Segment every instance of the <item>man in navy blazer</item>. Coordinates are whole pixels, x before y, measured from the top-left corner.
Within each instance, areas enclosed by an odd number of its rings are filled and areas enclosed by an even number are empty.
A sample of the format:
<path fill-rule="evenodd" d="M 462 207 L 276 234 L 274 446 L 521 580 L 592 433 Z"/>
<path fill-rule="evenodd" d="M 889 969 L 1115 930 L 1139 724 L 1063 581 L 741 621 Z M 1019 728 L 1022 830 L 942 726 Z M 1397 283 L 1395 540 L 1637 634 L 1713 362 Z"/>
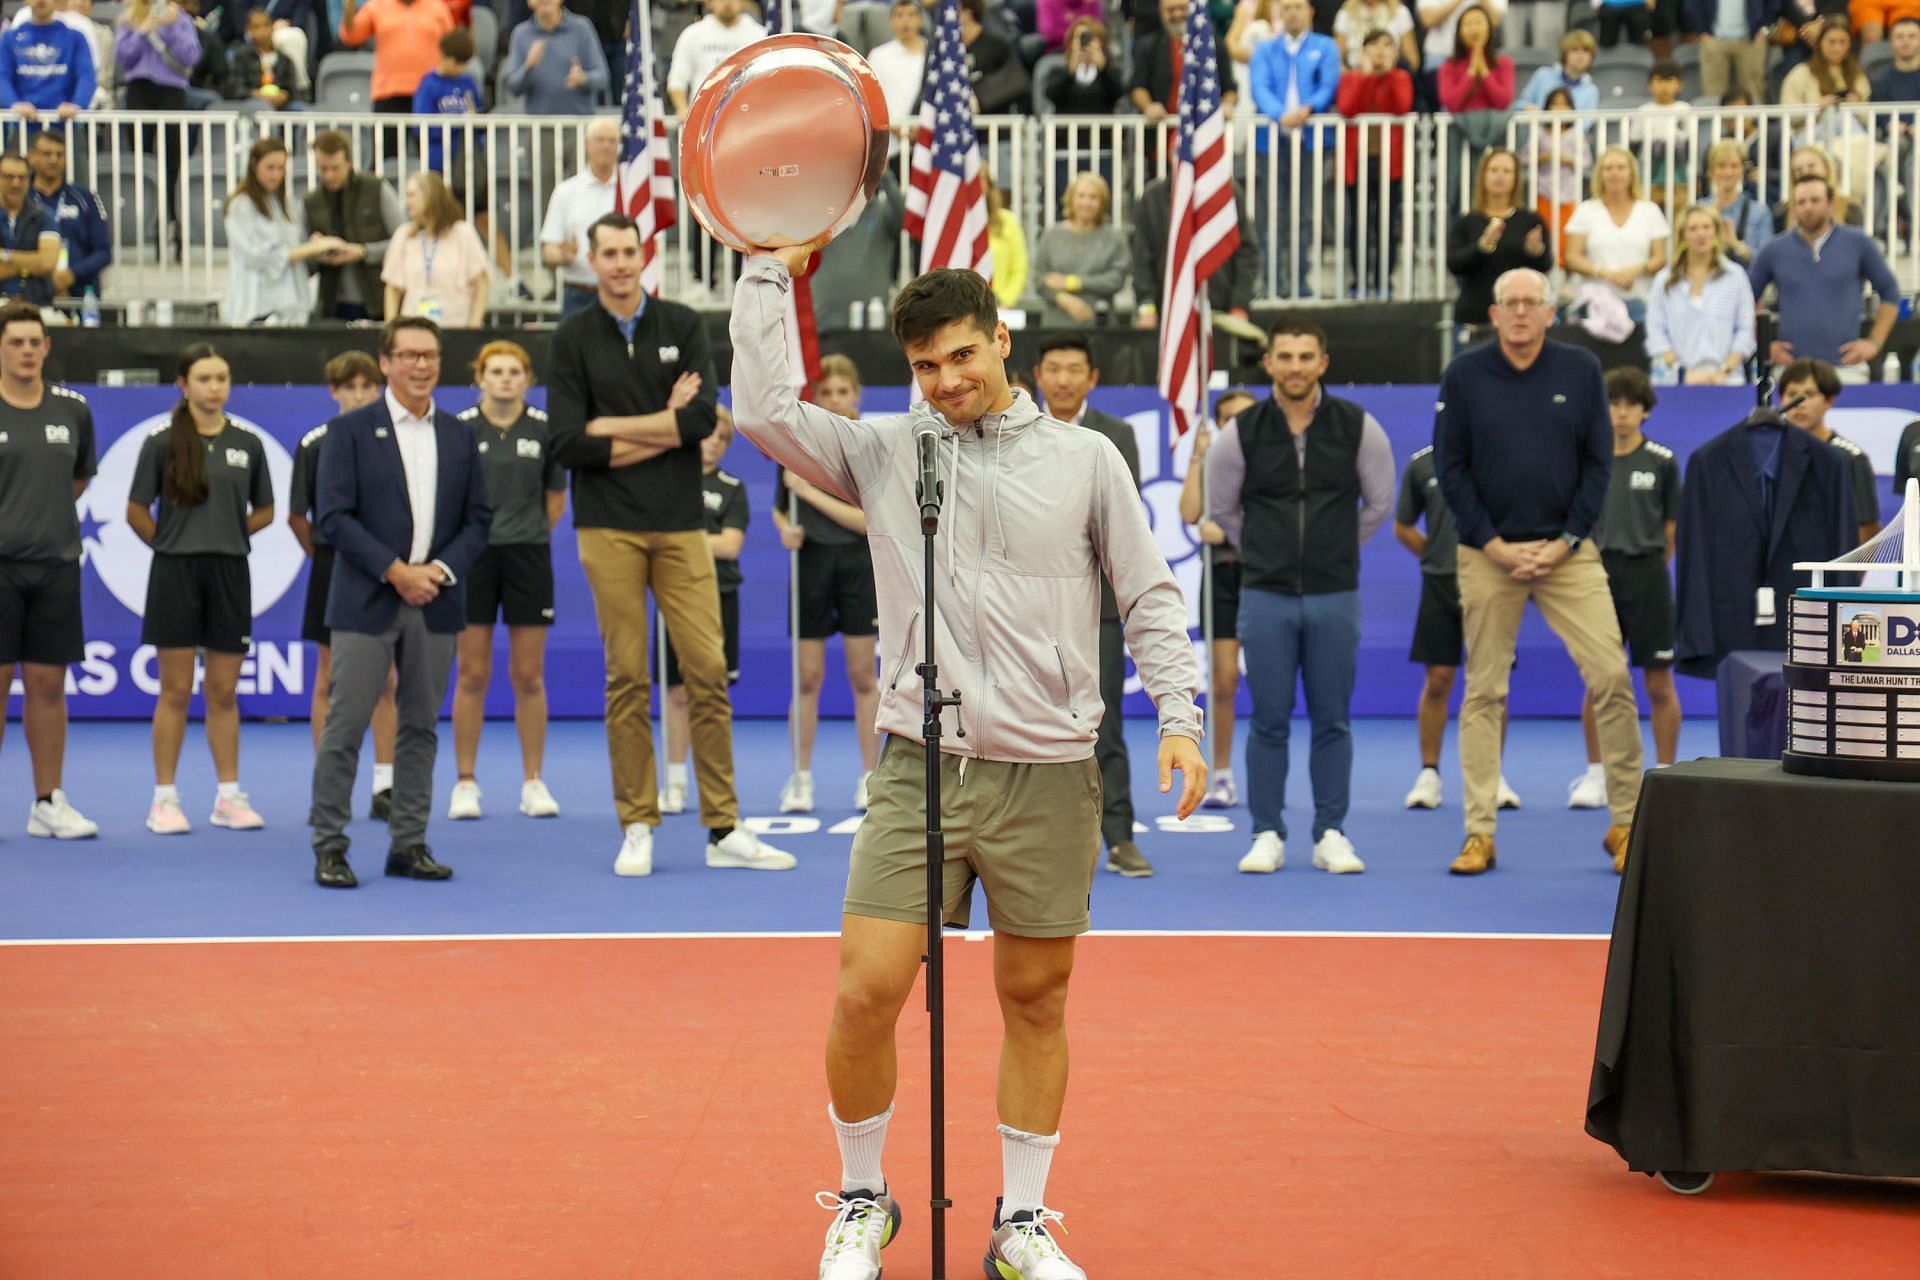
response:
<path fill-rule="evenodd" d="M 388 389 L 375 403 L 331 420 L 316 485 L 316 521 L 337 555 L 326 608 L 333 658 L 328 717 L 314 767 L 310 820 L 318 884 L 343 889 L 358 884 L 347 860 L 346 826 L 361 744 L 390 668 L 397 670 L 398 731 L 386 875 L 432 880 L 447 879 L 452 870 L 434 860 L 424 840 L 431 805 L 438 718 L 459 634 L 466 622 L 463 578 L 487 543 L 490 518 L 483 471 L 468 428 L 433 402 L 442 353 L 440 328 L 430 319 L 412 316 L 393 319 L 382 334 L 380 364 Z"/>

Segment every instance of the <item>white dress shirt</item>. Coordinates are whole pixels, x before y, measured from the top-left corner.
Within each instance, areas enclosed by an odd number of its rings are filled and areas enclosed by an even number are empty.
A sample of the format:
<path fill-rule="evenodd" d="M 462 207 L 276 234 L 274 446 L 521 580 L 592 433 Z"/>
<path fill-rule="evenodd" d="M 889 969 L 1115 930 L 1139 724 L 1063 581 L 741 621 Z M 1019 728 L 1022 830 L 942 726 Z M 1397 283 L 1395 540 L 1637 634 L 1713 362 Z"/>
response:
<path fill-rule="evenodd" d="M 597 219 L 615 210 L 616 175 L 611 173 L 605 182 L 599 181 L 589 167 L 559 183 L 552 193 L 540 235 L 542 244 L 562 244 L 570 240 L 577 244 L 576 256 L 561 270 L 564 284 L 590 290 L 597 288 L 597 280 L 588 261 L 588 230 Z"/>
<path fill-rule="evenodd" d="M 431 402 L 424 417 L 413 414 L 402 405 L 388 388 L 385 396 L 402 462 L 413 522 L 413 535 L 407 563 L 417 565 L 427 563 L 435 517 L 437 484 L 437 442 Z"/>

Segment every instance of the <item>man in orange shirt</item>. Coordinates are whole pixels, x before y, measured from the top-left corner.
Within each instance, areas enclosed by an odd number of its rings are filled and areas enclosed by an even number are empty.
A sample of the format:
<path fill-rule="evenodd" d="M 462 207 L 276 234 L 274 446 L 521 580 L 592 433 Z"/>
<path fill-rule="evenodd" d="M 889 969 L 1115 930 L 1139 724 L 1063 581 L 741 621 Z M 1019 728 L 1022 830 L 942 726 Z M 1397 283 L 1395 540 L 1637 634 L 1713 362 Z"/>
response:
<path fill-rule="evenodd" d="M 371 37 L 376 40 L 371 92 L 375 112 L 403 114 L 411 113 L 413 95 L 423 77 L 440 63 L 439 40 L 456 26 L 464 24 L 472 0 L 372 0 L 362 6 L 355 0 L 345 0 L 339 36 L 348 47 L 358 47 Z"/>

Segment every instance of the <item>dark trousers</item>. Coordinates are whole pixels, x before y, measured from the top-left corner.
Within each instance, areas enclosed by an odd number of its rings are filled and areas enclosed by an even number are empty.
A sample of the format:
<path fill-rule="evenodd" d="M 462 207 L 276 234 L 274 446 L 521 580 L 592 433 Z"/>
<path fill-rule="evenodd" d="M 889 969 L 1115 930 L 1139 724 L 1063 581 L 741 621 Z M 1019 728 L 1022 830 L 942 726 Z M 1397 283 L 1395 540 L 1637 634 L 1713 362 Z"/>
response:
<path fill-rule="evenodd" d="M 1349 289 L 1384 294 L 1390 287 L 1402 233 L 1401 210 L 1402 180 L 1390 179 L 1385 156 L 1362 161 L 1372 167 L 1366 190 L 1366 205 L 1362 209 L 1359 183 L 1346 186 L 1347 222 L 1346 240 Z M 1384 244 L 1382 238 L 1383 224 L 1386 228 Z M 1383 204 L 1387 217 L 1382 220 Z"/>
<path fill-rule="evenodd" d="M 1130 794 L 1130 766 L 1121 711 L 1125 684 L 1125 656 L 1123 627 L 1117 619 L 1103 619 L 1100 625 L 1100 687 L 1104 708 L 1096 742 L 1096 758 L 1102 778 L 1103 796 L 1102 835 L 1107 846 L 1132 841 L 1135 817 Z"/>

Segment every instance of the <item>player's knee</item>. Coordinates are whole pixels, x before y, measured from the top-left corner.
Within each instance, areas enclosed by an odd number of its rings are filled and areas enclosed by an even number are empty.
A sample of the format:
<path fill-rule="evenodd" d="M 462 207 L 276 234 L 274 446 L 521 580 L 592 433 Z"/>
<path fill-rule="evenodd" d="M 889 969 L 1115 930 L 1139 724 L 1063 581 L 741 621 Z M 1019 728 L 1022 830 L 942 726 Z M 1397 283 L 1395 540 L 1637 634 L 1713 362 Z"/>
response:
<path fill-rule="evenodd" d="M 1457 668 L 1431 666 L 1426 669 L 1424 689 L 1425 696 L 1437 699 L 1448 699 L 1451 695 L 1457 679 Z"/>
<path fill-rule="evenodd" d="M 842 972 L 836 1002 L 836 1013 L 843 1026 L 859 1031 L 877 1032 L 892 1029 L 911 987 L 911 974 L 905 984 L 880 974 L 857 970 Z"/>
<path fill-rule="evenodd" d="M 510 679 L 516 698 L 531 698 L 544 696 L 544 676 L 542 666 L 538 662 L 514 663 L 510 669 Z"/>
<path fill-rule="evenodd" d="M 457 674 L 457 685 L 461 693 L 470 696 L 483 696 L 491 683 L 491 664 L 487 662 L 460 663 Z"/>

